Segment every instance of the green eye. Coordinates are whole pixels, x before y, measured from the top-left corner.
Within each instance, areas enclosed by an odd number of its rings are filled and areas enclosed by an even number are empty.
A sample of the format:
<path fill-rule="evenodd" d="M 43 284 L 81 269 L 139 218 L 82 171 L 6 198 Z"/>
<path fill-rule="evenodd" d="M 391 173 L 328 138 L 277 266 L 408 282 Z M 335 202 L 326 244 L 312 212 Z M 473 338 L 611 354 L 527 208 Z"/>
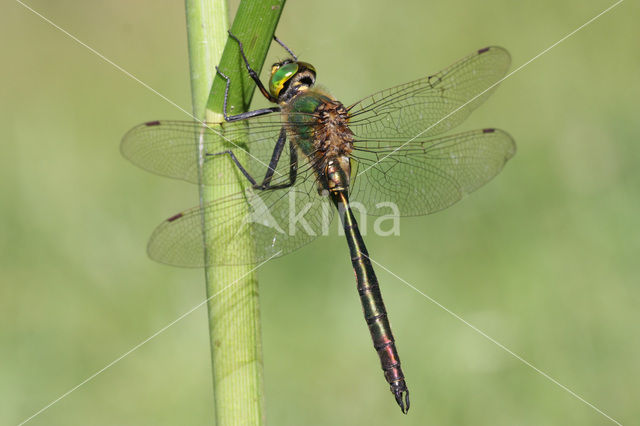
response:
<path fill-rule="evenodd" d="M 283 88 L 286 82 L 298 71 L 299 67 L 298 63 L 291 63 L 285 64 L 274 70 L 271 77 L 269 88 L 271 95 L 277 98 L 280 92 Z"/>

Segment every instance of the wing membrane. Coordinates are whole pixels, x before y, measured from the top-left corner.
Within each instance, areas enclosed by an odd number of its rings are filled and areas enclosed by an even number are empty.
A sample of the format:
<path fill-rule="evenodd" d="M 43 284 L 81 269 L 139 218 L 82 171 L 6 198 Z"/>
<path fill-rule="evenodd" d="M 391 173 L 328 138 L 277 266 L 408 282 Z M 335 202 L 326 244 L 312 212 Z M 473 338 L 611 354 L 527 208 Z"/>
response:
<path fill-rule="evenodd" d="M 319 235 L 327 232 L 329 224 L 333 216 L 333 210 L 325 197 L 320 197 L 311 187 L 315 186 L 315 180 L 311 171 L 307 171 L 301 178 L 299 185 L 285 189 L 260 191 L 251 189 L 216 200 L 202 207 L 197 207 L 178 214 L 162 222 L 153 232 L 148 245 L 148 255 L 158 262 L 185 267 L 201 267 L 207 265 L 232 265 L 257 263 L 275 255 L 280 256 L 291 252 L 310 242 Z M 206 218 L 206 228 L 201 227 L 203 214 Z M 205 258 L 204 234 L 208 245 Z"/>
<path fill-rule="evenodd" d="M 502 47 L 490 47 L 479 50 L 436 74 L 376 93 L 356 103 L 349 108 L 351 114 L 350 127 L 358 139 L 397 139 L 424 138 L 446 132 L 463 122 L 470 113 L 490 96 L 496 83 L 505 75 L 510 63 L 510 54 Z"/>
<path fill-rule="evenodd" d="M 390 202 L 397 204 L 401 216 L 412 216 L 432 213 L 448 207 L 486 183 L 501 171 L 505 163 L 515 155 L 516 148 L 512 137 L 505 132 L 497 129 L 481 129 L 430 140 L 412 141 L 398 149 L 399 143 L 393 140 L 381 141 L 363 141 L 358 144 L 354 152 L 354 160 L 361 163 L 359 169 L 364 171 L 358 175 L 351 189 L 351 199 L 362 203 L 368 212 L 375 215 L 377 203 Z"/>
<path fill-rule="evenodd" d="M 283 125 L 280 114 L 275 113 L 242 121 L 223 123 L 202 123 L 183 121 L 155 121 L 136 126 L 125 135 L 121 143 L 122 155 L 141 168 L 157 174 L 196 183 L 198 182 L 198 162 L 201 152 L 208 169 L 224 170 L 221 163 L 232 161 L 228 155 L 207 155 L 232 150 L 249 174 L 259 182 L 264 177 L 270 163 L 271 156 Z M 288 147 L 284 148 L 280 163 L 275 167 L 274 182 L 288 179 L 289 159 Z M 224 184 L 230 182 L 226 179 L 206 179 L 212 184 Z"/>

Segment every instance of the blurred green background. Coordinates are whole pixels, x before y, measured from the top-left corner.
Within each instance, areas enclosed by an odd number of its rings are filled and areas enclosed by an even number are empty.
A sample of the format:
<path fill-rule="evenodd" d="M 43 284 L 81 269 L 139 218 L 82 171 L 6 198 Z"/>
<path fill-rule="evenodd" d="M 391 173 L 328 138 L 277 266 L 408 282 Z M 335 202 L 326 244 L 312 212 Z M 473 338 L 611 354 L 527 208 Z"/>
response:
<path fill-rule="evenodd" d="M 454 207 L 432 216 L 402 219 L 400 237 L 366 236 L 372 257 L 623 424 L 637 422 L 640 375 L 640 262 L 640 128 L 638 113 L 640 59 L 637 3 L 627 1 L 508 79 L 461 129 L 495 126 L 509 131 L 518 143 L 518 154 L 494 181 Z M 144 246 L 153 228 L 167 216 L 198 203 L 197 187 L 145 173 L 119 156 L 120 137 L 136 123 L 161 118 L 187 119 L 181 112 L 18 4 L 8 0 L 0 9 L 2 52 L 0 190 L 0 424 L 19 423 L 205 298 L 203 271 L 176 269 L 147 260 Z M 569 425 L 610 425 L 610 421 L 378 267 L 378 273 L 411 392 L 411 412 L 402 416 L 385 384 L 363 320 L 345 242 L 334 235 L 260 268 L 267 416 L 270 425 Z M 322 2 L 290 1 L 285 7 L 277 34 L 303 59 L 317 66 L 320 82 L 347 104 L 374 91 L 430 74 L 484 45 L 498 44 L 510 49 L 514 69 L 613 3 L 608 1 L 417 1 L 327 0 Z M 201 308 L 29 422 L 34 425 L 207 425 L 213 420 L 209 346 L 205 308 Z M 184 108 L 191 109 L 184 13 L 182 2 L 124 1 L 31 1 L 31 6 Z M 266 63 L 285 56 L 275 44 Z"/>

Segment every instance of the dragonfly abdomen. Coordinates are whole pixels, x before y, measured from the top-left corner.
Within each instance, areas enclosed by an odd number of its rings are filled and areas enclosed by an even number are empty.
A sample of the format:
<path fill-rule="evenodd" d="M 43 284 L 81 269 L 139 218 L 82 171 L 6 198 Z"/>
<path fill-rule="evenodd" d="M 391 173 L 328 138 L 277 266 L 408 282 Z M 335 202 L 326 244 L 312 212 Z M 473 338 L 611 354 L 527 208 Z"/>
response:
<path fill-rule="evenodd" d="M 358 291 L 363 309 L 364 316 L 371 335 L 374 347 L 378 355 L 385 378 L 390 385 L 390 389 L 404 414 L 409 410 L 409 394 L 401 367 L 400 361 L 386 310 L 381 294 L 377 278 L 374 271 L 365 245 L 347 198 L 346 191 L 332 191 L 331 195 L 333 202 L 338 208 L 350 251 L 352 264 L 356 277 Z"/>
<path fill-rule="evenodd" d="M 352 260 L 358 283 L 358 290 L 363 308 L 365 319 L 371 335 L 374 347 L 380 360 L 385 377 L 400 406 L 405 413 L 409 407 L 408 392 L 390 324 L 379 286 L 365 247 L 365 254 L 357 257 Z M 401 396 L 406 391 L 406 408 L 403 407 Z"/>

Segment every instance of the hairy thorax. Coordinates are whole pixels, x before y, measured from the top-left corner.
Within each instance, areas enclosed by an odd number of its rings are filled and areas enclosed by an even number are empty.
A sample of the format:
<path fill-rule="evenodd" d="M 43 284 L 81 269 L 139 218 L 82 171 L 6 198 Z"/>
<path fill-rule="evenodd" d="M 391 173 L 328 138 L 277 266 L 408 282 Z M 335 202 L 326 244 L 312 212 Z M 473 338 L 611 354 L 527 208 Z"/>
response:
<path fill-rule="evenodd" d="M 318 122 L 315 127 L 314 136 L 314 140 L 315 156 L 321 156 L 328 157 L 349 156 L 353 149 L 353 142 L 354 136 L 348 125 L 349 114 L 343 104 L 335 100 L 330 101 L 321 103 L 316 110 Z"/>
<path fill-rule="evenodd" d="M 348 127 L 349 114 L 344 105 L 327 94 L 318 90 L 311 89 L 291 99 L 283 108 L 288 125 L 288 134 L 292 141 L 308 159 L 311 163 L 318 176 L 319 190 L 325 189 L 331 191 L 342 190 L 349 187 L 350 163 L 349 158 L 353 148 L 354 134 Z"/>

